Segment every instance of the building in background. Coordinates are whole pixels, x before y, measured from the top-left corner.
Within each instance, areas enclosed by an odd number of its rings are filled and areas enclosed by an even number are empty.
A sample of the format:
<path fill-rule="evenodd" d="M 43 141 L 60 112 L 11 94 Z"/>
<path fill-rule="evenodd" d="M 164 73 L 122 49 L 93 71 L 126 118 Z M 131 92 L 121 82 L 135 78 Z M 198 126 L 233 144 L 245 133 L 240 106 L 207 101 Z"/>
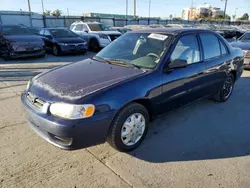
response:
<path fill-rule="evenodd" d="M 97 13 L 83 13 L 83 16 L 88 17 L 93 17 L 108 18 L 112 18 L 123 19 L 127 19 L 125 18 L 130 19 L 134 19 L 134 16 L 130 15 L 115 14 L 111 14 Z"/>
<path fill-rule="evenodd" d="M 212 7 L 212 6 L 208 4 L 203 4 L 205 5 L 200 5 L 196 7 L 184 8 L 182 11 L 182 19 L 187 20 L 193 20 L 197 18 L 215 17 L 222 16 L 223 16 L 224 12 L 219 8 L 215 7 Z"/>
<path fill-rule="evenodd" d="M 181 16 L 183 20 L 194 20 L 196 16 L 196 8 L 194 7 L 190 7 L 192 8 L 184 8 L 182 11 L 182 16 Z"/>
<path fill-rule="evenodd" d="M 224 11 L 219 8 L 213 7 L 212 9 L 211 7 L 212 17 L 224 16 L 222 15 L 224 15 Z"/>

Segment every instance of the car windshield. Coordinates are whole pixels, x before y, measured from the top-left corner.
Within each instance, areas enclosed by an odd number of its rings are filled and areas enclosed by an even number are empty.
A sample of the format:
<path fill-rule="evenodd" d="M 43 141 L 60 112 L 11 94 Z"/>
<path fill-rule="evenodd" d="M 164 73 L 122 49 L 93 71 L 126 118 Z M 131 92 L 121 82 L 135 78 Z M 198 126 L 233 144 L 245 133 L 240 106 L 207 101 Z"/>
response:
<path fill-rule="evenodd" d="M 27 27 L 15 26 L 3 26 L 3 35 L 34 35 Z"/>
<path fill-rule="evenodd" d="M 135 66 L 139 68 L 154 69 L 164 54 L 164 53 L 168 48 L 172 37 L 169 35 L 157 33 L 127 33 L 117 39 L 105 48 L 94 57 L 101 59 L 107 62 L 123 64 L 130 66 Z"/>
<path fill-rule="evenodd" d="M 50 31 L 53 37 L 57 38 L 72 37 L 77 37 L 77 35 L 71 31 L 67 29 L 54 29 L 50 30 Z"/>
<path fill-rule="evenodd" d="M 250 33 L 247 33 L 243 35 L 239 40 L 242 41 L 250 41 Z"/>
<path fill-rule="evenodd" d="M 103 24 L 98 24 L 90 23 L 92 24 L 88 24 L 89 27 L 91 31 L 111 31 L 113 30 L 109 27 Z"/>

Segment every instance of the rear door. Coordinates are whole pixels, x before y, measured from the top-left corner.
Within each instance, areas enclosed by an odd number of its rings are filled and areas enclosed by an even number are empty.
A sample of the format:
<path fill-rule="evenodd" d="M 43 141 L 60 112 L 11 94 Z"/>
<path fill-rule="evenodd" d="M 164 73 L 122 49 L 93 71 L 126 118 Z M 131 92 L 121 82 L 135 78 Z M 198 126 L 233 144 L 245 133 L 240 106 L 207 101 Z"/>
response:
<path fill-rule="evenodd" d="M 204 72 L 206 76 L 206 80 L 204 80 L 206 83 L 206 92 L 209 93 L 214 93 L 218 91 L 218 90 L 222 85 L 226 76 L 225 67 L 229 65 L 226 64 L 230 64 L 230 60 L 228 59 L 228 55 L 229 51 L 223 41 L 220 40 L 215 34 L 211 33 L 203 33 L 199 34 L 201 42 L 203 51 L 203 57 L 206 70 L 205 72 Z"/>

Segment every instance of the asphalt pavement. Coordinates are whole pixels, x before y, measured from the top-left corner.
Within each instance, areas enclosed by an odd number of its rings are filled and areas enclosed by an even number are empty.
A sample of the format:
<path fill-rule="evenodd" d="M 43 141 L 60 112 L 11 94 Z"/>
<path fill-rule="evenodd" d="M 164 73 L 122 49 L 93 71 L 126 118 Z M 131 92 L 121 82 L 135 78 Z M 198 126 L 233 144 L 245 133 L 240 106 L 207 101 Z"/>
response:
<path fill-rule="evenodd" d="M 56 57 L 49 55 L 42 59 L 14 60 L 7 62 L 0 60 L 0 187 L 8 188 L 15 187 L 47 187 L 77 188 L 90 187 L 156 187 L 179 188 L 250 188 L 250 112 L 249 108 L 250 100 L 250 71 L 244 71 L 241 79 L 237 82 L 232 96 L 228 102 L 221 104 L 205 99 L 179 109 L 153 121 L 150 126 L 149 132 L 143 144 L 135 151 L 128 153 L 120 153 L 111 148 L 107 143 L 75 151 L 65 151 L 53 146 L 42 139 L 31 130 L 25 121 L 25 113 L 20 102 L 20 94 L 24 90 L 29 79 L 39 73 L 61 65 L 78 61 L 93 56 L 93 52 L 84 55 Z"/>

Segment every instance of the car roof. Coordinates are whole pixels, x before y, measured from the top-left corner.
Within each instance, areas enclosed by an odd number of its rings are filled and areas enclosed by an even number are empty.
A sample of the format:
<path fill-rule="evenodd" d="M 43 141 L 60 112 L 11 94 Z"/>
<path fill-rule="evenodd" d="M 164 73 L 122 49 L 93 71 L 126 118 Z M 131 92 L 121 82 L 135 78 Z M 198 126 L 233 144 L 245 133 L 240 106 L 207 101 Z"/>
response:
<path fill-rule="evenodd" d="M 134 31 L 131 33 L 154 33 L 152 32 L 160 33 L 164 33 L 169 34 L 176 35 L 184 33 L 193 32 L 202 32 L 206 31 L 208 32 L 212 32 L 212 31 L 208 29 L 204 29 L 188 28 L 154 28 L 150 29 L 146 29 Z"/>

